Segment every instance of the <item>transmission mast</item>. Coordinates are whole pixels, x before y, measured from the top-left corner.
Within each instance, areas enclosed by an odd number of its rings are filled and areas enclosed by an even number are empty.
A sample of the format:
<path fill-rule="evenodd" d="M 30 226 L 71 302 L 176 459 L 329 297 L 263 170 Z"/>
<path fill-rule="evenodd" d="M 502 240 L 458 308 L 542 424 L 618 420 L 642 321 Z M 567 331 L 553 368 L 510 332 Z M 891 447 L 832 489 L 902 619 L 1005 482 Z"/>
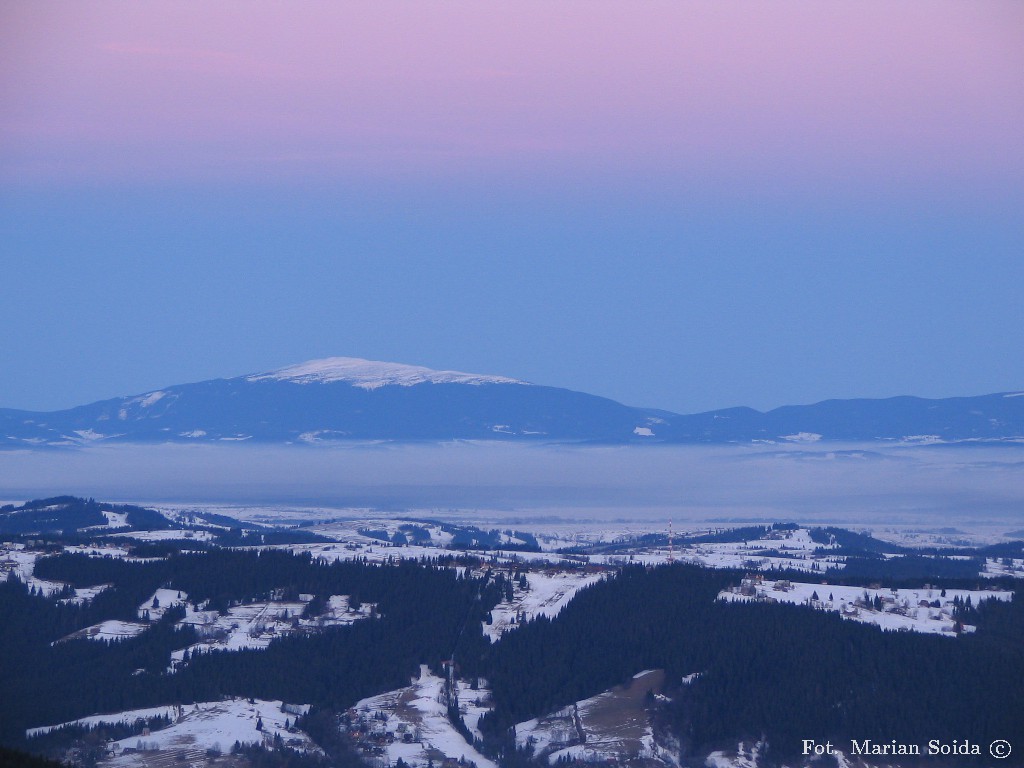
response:
<path fill-rule="evenodd" d="M 670 564 L 674 563 L 674 546 L 673 531 L 672 522 L 671 519 L 669 523 L 668 534 L 668 543 L 669 545 L 668 562 Z"/>

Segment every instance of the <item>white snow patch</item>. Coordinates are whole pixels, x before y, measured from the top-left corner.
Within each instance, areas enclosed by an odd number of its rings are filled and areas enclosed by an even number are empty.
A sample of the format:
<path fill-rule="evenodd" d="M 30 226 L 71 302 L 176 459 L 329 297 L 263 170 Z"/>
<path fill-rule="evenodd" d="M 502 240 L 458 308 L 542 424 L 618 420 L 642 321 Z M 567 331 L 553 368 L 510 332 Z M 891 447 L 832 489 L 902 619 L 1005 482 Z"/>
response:
<path fill-rule="evenodd" d="M 647 427 L 634 427 L 633 433 L 639 436 L 651 437 L 655 435 L 651 428 Z"/>
<path fill-rule="evenodd" d="M 62 639 L 61 641 L 77 639 L 84 639 L 100 641 L 115 640 L 121 640 L 136 636 L 142 633 L 148 628 L 146 624 L 113 620 L 108 620 L 78 631 Z"/>
<path fill-rule="evenodd" d="M 26 738 L 31 738 L 49 733 L 63 727 L 77 725 L 92 727 L 101 724 L 131 723 L 141 719 L 144 720 L 155 717 L 168 717 L 173 719 L 177 714 L 177 706 L 169 705 L 105 714 L 99 714 L 64 722 L 59 724 L 32 728 L 25 731 Z"/>
<path fill-rule="evenodd" d="M 143 396 L 137 400 L 138 404 L 143 408 L 147 408 L 153 405 L 164 397 L 167 393 L 163 391 L 156 391 Z"/>
<path fill-rule="evenodd" d="M 245 379 L 251 382 L 266 381 L 287 381 L 298 384 L 347 382 L 357 387 L 370 390 L 390 385 L 411 386 L 426 383 L 452 383 L 476 385 L 489 384 L 526 384 L 527 382 L 500 376 L 473 374 L 454 371 L 438 371 L 424 367 L 346 357 L 332 357 L 306 362 L 265 373 L 249 375 Z"/>
<path fill-rule="evenodd" d="M 96 526 L 99 527 L 106 527 L 115 529 L 129 527 L 129 524 L 127 520 L 127 513 L 103 510 L 102 513 L 107 521 L 106 526 Z"/>
<path fill-rule="evenodd" d="M 74 434 L 78 435 L 82 440 L 89 442 L 99 440 L 105 438 L 107 436 L 90 428 L 85 430 L 75 430 Z"/>
<path fill-rule="evenodd" d="M 190 655 L 218 650 L 232 651 L 268 647 L 274 639 L 296 632 L 318 631 L 324 627 L 348 625 L 371 617 L 376 613 L 376 604 L 364 603 L 354 610 L 345 594 L 329 596 L 324 612 L 318 617 L 307 619 L 300 618 L 312 596 L 305 595 L 296 601 L 255 602 L 231 607 L 224 614 L 187 605 L 185 618 L 179 623 L 192 625 L 203 640 L 186 648 L 171 652 L 171 671 L 178 669 L 184 662 L 186 651 Z"/>
<path fill-rule="evenodd" d="M 919 445 L 929 445 L 942 443 L 946 442 L 939 435 L 927 434 L 923 434 L 921 435 L 908 435 L 903 437 L 901 442 L 908 444 Z"/>
<path fill-rule="evenodd" d="M 457 732 L 448 719 L 444 694 L 445 680 L 430 673 L 426 665 L 422 665 L 419 678 L 408 687 L 365 699 L 357 703 L 353 709 L 357 717 L 350 727 L 364 725 L 370 726 L 369 739 L 378 739 L 383 742 L 374 748 L 381 750 L 388 763 L 392 765 L 400 758 L 412 767 L 426 766 L 431 759 L 436 766 L 446 758 L 471 760 L 480 768 L 497 768 L 496 764 L 480 753 Z M 484 688 L 473 690 L 462 681 L 457 681 L 460 712 L 467 727 L 475 736 L 479 736 L 478 723 L 480 716 L 488 710 L 489 691 Z M 386 717 L 382 720 L 373 718 L 378 712 Z"/>
<path fill-rule="evenodd" d="M 31 729 L 25 733 L 28 737 L 45 733 L 65 725 L 96 725 L 100 723 L 127 723 L 158 716 L 170 717 L 172 724 L 149 734 L 128 737 L 112 744 L 115 757 L 106 762 L 107 766 L 129 767 L 148 763 L 144 752 L 185 751 L 190 757 L 203 761 L 207 749 L 215 749 L 228 753 L 236 741 L 245 744 L 272 744 L 275 736 L 279 735 L 286 746 L 303 751 L 319 751 L 306 734 L 293 728 L 286 728 L 286 721 L 294 721 L 296 715 L 308 711 L 308 705 L 284 705 L 279 701 L 232 699 L 227 701 L 198 703 L 190 705 L 157 707 L 89 717 L 59 725 Z M 263 730 L 256 729 L 259 722 Z"/>
<path fill-rule="evenodd" d="M 212 541 L 215 535 L 209 531 L 201 530 L 192 531 L 179 529 L 165 529 L 150 531 L 133 531 L 113 533 L 112 537 L 131 539 L 141 541 L 159 541 L 185 539 L 200 541 Z"/>
<path fill-rule="evenodd" d="M 109 557 L 121 559 L 140 560 L 153 560 L 148 558 L 130 558 L 128 550 L 124 548 L 106 545 L 99 546 L 81 545 L 67 545 L 62 549 L 66 553 L 72 553 L 83 554 L 92 557 Z"/>
<path fill-rule="evenodd" d="M 587 573 L 575 570 L 554 572 L 536 571 L 525 571 L 527 588 L 522 590 L 514 576 L 514 565 L 506 575 L 513 583 L 513 600 L 509 602 L 503 599 L 491 611 L 492 621 L 490 625 L 484 624 L 482 629 L 492 642 L 498 641 L 504 632 L 517 628 L 521 622 L 538 616 L 554 617 L 575 597 L 578 591 L 602 579 L 604 574 Z"/>
<path fill-rule="evenodd" d="M 10 579 L 12 574 L 29 588 L 34 588 L 45 596 L 52 596 L 61 592 L 68 586 L 64 583 L 45 580 L 35 577 L 34 572 L 35 563 L 40 554 L 35 551 L 26 549 L 24 544 L 6 544 L 0 551 L 0 573 L 5 580 Z"/>
<path fill-rule="evenodd" d="M 748 749 L 744 743 L 740 741 L 735 755 L 728 755 L 723 751 L 715 751 L 708 755 L 705 761 L 706 768 L 760 768 L 759 758 L 763 743 L 759 742 L 753 745 Z"/>
<path fill-rule="evenodd" d="M 786 440 L 791 442 L 804 443 L 812 443 L 820 441 L 822 438 L 822 434 L 807 432 L 799 432 L 791 435 L 780 436 L 780 439 Z"/>
<path fill-rule="evenodd" d="M 0 578 L 9 579 L 12 574 L 29 587 L 33 587 L 46 596 L 53 596 L 69 586 L 61 582 L 48 581 L 35 577 L 34 570 L 36 559 L 40 556 L 37 552 L 25 549 L 24 544 L 8 544 L 0 548 Z M 61 602 L 81 604 L 90 600 L 110 585 L 103 585 L 75 588 L 73 597 L 61 598 Z M 96 547 L 70 546 L 63 549 L 68 552 L 80 552 L 91 555 L 120 553 L 127 555 L 126 551 L 111 547 Z"/>
<path fill-rule="evenodd" d="M 975 590 L 918 588 L 906 589 L 869 588 L 748 578 L 739 586 L 719 594 L 719 600 L 783 602 L 806 605 L 821 610 L 839 612 L 847 619 L 876 625 L 886 630 L 914 631 L 954 636 L 953 602 L 956 597 L 965 602 L 969 597 L 975 607 L 981 600 L 992 599 L 1006 601 L 1013 600 L 1013 592 L 1002 590 Z M 876 599 L 881 602 L 881 610 L 875 610 Z M 970 632 L 975 629 L 967 624 L 963 631 Z"/>
<path fill-rule="evenodd" d="M 187 593 L 177 590 L 160 588 L 148 599 L 138 607 L 137 614 L 139 618 L 144 618 L 147 614 L 151 621 L 158 621 L 170 607 L 181 605 L 186 605 L 188 598 Z"/>
<path fill-rule="evenodd" d="M 63 598 L 59 601 L 65 603 L 83 604 L 93 599 L 101 592 L 113 586 L 109 584 L 104 584 L 91 587 L 87 587 L 75 588 L 75 597 Z"/>
<path fill-rule="evenodd" d="M 628 553 L 589 555 L 589 562 L 616 565 L 627 563 L 654 565 L 668 562 L 671 553 L 673 560 L 719 568 L 740 568 L 748 570 L 766 570 L 772 568 L 791 568 L 796 570 L 813 571 L 817 568 L 844 568 L 846 564 L 833 555 L 817 553 L 817 549 L 829 550 L 837 548 L 835 542 L 820 544 L 813 541 L 808 530 L 801 528 L 796 530 L 772 529 L 759 538 L 740 542 L 677 543 L 672 554 L 667 547 L 637 548 Z M 695 534 L 713 531 L 705 529 L 691 532 Z"/>
<path fill-rule="evenodd" d="M 1009 576 L 1017 578 L 1024 578 L 1024 559 L 1018 558 L 986 558 L 986 562 L 983 570 L 980 575 L 989 578 L 1003 576 Z"/>

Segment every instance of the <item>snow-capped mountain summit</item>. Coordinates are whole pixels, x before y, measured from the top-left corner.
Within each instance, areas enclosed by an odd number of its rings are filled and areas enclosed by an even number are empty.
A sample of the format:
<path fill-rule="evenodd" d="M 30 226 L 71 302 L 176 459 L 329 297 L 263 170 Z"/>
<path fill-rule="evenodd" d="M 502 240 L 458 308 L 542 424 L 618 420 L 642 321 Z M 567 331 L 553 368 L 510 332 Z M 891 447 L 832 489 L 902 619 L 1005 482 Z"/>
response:
<path fill-rule="evenodd" d="M 440 384 L 528 384 L 522 381 L 501 376 L 473 374 L 454 371 L 440 371 L 418 366 L 345 357 L 331 357 L 306 362 L 263 373 L 250 375 L 244 378 L 249 382 L 270 381 L 287 381 L 298 384 L 345 382 L 364 389 L 371 390 L 390 385 L 411 386 L 425 383 Z"/>
<path fill-rule="evenodd" d="M 457 439 L 625 442 L 648 439 L 656 434 L 661 412 L 629 407 L 608 399 L 558 388 L 536 385 L 503 376 L 432 370 L 426 367 L 345 357 L 333 357 L 296 364 L 272 371 L 182 385 L 46 414 L 0 410 L 0 446 L 65 445 L 102 442 L 180 442 L 245 441 L 307 444 L 351 440 L 440 441 Z"/>
<path fill-rule="evenodd" d="M 904 444 L 1024 443 L 1024 397 L 1018 392 L 932 400 L 912 397 L 823 401 L 812 405 L 785 406 L 764 413 L 741 407 L 689 415 L 626 406 L 603 397 L 491 375 L 435 370 L 419 366 L 332 356 L 266 372 L 175 386 L 49 413 L 0 410 L 0 449 L 108 442 L 262 442 L 309 444 L 343 441 L 423 441 L 478 440 L 619 443 L 770 443 L 789 445 L 821 441 L 894 441 Z"/>

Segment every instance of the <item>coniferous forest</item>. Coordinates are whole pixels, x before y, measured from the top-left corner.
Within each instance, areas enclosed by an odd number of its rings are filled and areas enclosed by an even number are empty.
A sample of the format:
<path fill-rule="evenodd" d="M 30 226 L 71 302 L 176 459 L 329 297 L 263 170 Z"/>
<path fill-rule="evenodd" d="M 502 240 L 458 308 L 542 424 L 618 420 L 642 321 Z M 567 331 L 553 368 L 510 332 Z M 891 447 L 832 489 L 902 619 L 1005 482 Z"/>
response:
<path fill-rule="evenodd" d="M 526 757 L 513 751 L 510 727 L 607 689 L 646 669 L 665 669 L 668 700 L 657 711 L 657 728 L 678 738 L 684 755 L 736 743 L 738 739 L 766 739 L 773 761 L 794 757 L 807 735 L 839 742 L 853 738 L 923 742 L 942 733 L 980 741 L 1002 738 L 1024 742 L 1024 601 L 988 602 L 969 608 L 978 632 L 954 639 L 907 632 L 892 633 L 803 606 L 716 602 L 717 593 L 743 576 L 740 572 L 683 565 L 621 567 L 617 573 L 585 589 L 554 619 L 534 618 L 493 645 L 482 633 L 482 623 L 506 592 L 505 575 L 487 571 L 485 562 L 466 557 L 374 564 L 358 561 L 325 562 L 285 551 L 175 551 L 165 558 L 142 562 L 65 553 L 38 560 L 36 575 L 76 586 L 111 584 L 91 601 L 80 605 L 39 596 L 15 579 L 0 584 L 0 742 L 25 749 L 24 729 L 103 712 L 237 696 L 310 703 L 320 712 L 340 712 L 365 696 L 405 686 L 422 663 L 440 671 L 442 662 L 454 656 L 462 676 L 488 679 L 495 707 L 481 722 L 486 751 L 510 763 Z M 197 641 L 193 629 L 174 626 L 184 609 L 169 609 L 147 632 L 117 643 L 57 639 L 105 619 L 135 619 L 139 604 L 160 587 L 180 590 L 190 601 L 218 609 L 270 596 L 314 595 L 314 602 L 339 593 L 376 606 L 376 618 L 311 634 L 282 637 L 265 649 L 198 654 L 174 674 L 167 673 L 170 653 Z"/>

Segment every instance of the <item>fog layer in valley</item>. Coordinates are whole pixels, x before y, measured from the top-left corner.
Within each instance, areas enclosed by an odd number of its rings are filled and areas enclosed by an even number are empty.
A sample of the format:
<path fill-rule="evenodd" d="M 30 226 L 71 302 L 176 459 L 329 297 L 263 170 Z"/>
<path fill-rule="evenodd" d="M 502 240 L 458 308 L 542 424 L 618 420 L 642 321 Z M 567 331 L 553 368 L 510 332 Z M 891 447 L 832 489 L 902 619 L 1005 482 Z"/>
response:
<path fill-rule="evenodd" d="M 0 497 L 10 501 L 64 494 L 91 496 L 101 499 L 188 503 L 291 504 L 331 507 L 366 507 L 395 512 L 406 510 L 474 510 L 484 518 L 493 510 L 494 519 L 556 517 L 567 519 L 784 520 L 950 525 L 988 523 L 1024 527 L 1024 449 L 878 446 L 740 447 L 557 447 L 480 443 L 456 443 L 436 445 L 372 445 L 333 447 L 185 446 L 108 446 L 58 451 L 0 452 Z"/>

